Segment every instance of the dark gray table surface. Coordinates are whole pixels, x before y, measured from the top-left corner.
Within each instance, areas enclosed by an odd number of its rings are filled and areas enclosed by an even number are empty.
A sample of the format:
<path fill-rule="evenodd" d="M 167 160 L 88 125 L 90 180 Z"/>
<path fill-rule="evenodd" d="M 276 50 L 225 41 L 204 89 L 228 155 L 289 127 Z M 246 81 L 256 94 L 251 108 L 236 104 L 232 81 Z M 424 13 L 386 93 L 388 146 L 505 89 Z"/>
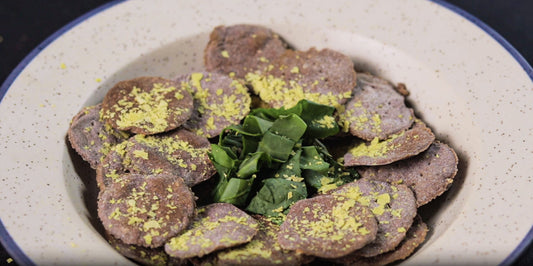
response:
<path fill-rule="evenodd" d="M 66 24 L 83 14 L 97 7 L 111 1 L 107 0 L 80 0 L 76 1 L 56 0 L 0 0 L 0 82 L 4 81 L 17 65 L 26 55 L 40 44 L 43 40 Z M 447 0 L 452 4 L 473 15 L 488 25 L 502 36 L 521 53 L 531 66 L 533 62 L 533 0 Z M 530 244 L 526 250 L 512 265 L 520 266 L 533 265 L 533 245 Z M 17 260 L 7 264 L 11 256 L 0 244 L 0 265 L 18 265 Z"/>

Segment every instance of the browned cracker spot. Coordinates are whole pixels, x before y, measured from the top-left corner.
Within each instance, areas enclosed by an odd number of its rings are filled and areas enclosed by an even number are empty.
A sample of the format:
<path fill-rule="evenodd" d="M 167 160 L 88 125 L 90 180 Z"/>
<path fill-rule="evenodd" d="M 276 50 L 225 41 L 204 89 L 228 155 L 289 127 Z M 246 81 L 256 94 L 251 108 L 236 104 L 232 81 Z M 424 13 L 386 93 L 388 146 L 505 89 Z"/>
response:
<path fill-rule="evenodd" d="M 96 169 L 98 165 L 104 157 L 110 150 L 113 146 L 123 141 L 129 137 L 127 133 L 113 129 L 110 125 L 105 123 L 100 117 L 101 104 L 97 104 L 99 105 L 86 107 L 73 117 L 71 124 L 67 133 L 68 138 L 73 148 L 84 160 L 88 162 L 93 169 Z"/>
<path fill-rule="evenodd" d="M 344 265 L 372 266 L 376 265 L 386 265 L 396 261 L 405 259 L 413 253 L 418 246 L 424 242 L 428 231 L 427 225 L 423 222 L 421 218 L 417 215 L 414 220 L 413 224 L 407 232 L 405 239 L 392 251 L 375 256 L 367 258 L 355 255 L 350 255 L 335 260 L 335 262 Z"/>
<path fill-rule="evenodd" d="M 404 97 L 396 91 L 393 85 L 383 79 L 364 73 L 357 73 L 357 85 L 354 89 L 352 98 L 345 104 L 344 111 L 339 112 L 339 124 L 346 132 L 349 131 L 353 135 L 368 141 L 370 141 L 376 138 L 383 140 L 410 127 L 414 119 L 413 110 L 405 106 Z"/>
<path fill-rule="evenodd" d="M 189 228 L 181 234 L 171 239 L 165 246 L 165 251 L 172 257 L 182 258 L 201 257 L 214 251 L 238 245 L 249 242 L 257 232 L 258 224 L 254 219 L 243 211 L 231 204 L 225 203 L 215 203 L 197 209 L 197 214 Z"/>
<path fill-rule="evenodd" d="M 254 217 L 258 220 L 259 226 L 258 232 L 250 242 L 244 245 L 220 251 L 216 255 L 216 265 L 299 265 L 310 262 L 312 258 L 296 252 L 289 250 L 282 249 L 277 241 L 277 237 L 279 234 L 280 226 L 269 221 L 264 216 L 258 215 Z"/>
<path fill-rule="evenodd" d="M 378 230 L 376 239 L 361 249 L 355 252 L 358 256 L 369 257 L 374 256 L 394 249 L 402 240 L 405 236 L 412 223 L 417 211 L 415 198 L 412 191 L 406 185 L 392 185 L 386 182 L 366 180 L 361 178 L 360 180 L 346 184 L 330 192 L 333 195 L 343 196 L 352 199 L 369 208 L 375 216 L 378 222 Z"/>
<path fill-rule="evenodd" d="M 306 99 L 318 103 L 333 106 L 338 108 L 350 98 L 352 90 L 356 84 L 356 75 L 353 64 L 350 58 L 338 52 L 328 49 L 317 50 L 312 48 L 307 51 L 299 51 L 287 50 L 284 54 L 267 66 L 267 68 L 256 72 L 251 72 L 246 75 L 246 80 L 252 87 L 254 91 L 261 99 L 272 107 L 278 108 L 283 106 L 287 108 L 294 106 L 300 99 Z"/>
<path fill-rule="evenodd" d="M 424 205 L 440 195 L 450 187 L 457 172 L 458 159 L 454 150 L 449 146 L 443 143 L 436 141 L 427 150 L 417 156 L 388 165 L 376 167 L 362 167 L 357 169 L 363 178 L 404 184 L 410 187 L 414 191 L 418 206 Z"/>
<path fill-rule="evenodd" d="M 431 130 L 420 120 L 417 119 L 412 128 L 390 136 L 388 139 L 381 141 L 377 138 L 375 138 L 370 142 L 359 142 L 344 155 L 344 162 L 346 166 L 375 165 L 384 165 L 416 155 L 426 150 L 429 146 L 434 141 L 435 137 Z"/>
<path fill-rule="evenodd" d="M 97 180 L 100 188 L 104 187 L 122 174 L 127 172 L 143 174 L 154 174 L 165 173 L 175 177 L 183 178 L 184 182 L 189 186 L 193 186 L 208 179 L 215 173 L 215 169 L 208 157 L 208 153 L 210 150 L 210 142 L 204 137 L 199 136 L 185 129 L 179 129 L 168 133 L 148 136 L 142 135 L 136 135 L 132 137 L 126 142 L 120 144 L 113 148 L 97 171 Z"/>
<path fill-rule="evenodd" d="M 375 239 L 378 227 L 374 216 L 370 210 L 355 200 L 345 197 L 330 195 L 321 195 L 314 197 L 298 201 L 291 208 L 285 220 L 281 226 L 278 236 L 278 242 L 282 248 L 306 254 L 324 258 L 336 258 L 349 254 L 354 251 L 361 248 Z"/>
<path fill-rule="evenodd" d="M 115 128 L 121 130 L 126 130 L 138 134 L 145 134 L 149 135 L 168 131 L 178 127 L 188 120 L 192 112 L 193 104 L 192 96 L 176 82 L 158 77 L 139 77 L 130 80 L 118 82 L 105 96 L 102 106 L 103 118 Z"/>
<path fill-rule="evenodd" d="M 237 78 L 243 78 L 248 73 L 266 67 L 270 61 L 284 53 L 288 46 L 277 34 L 262 26 L 240 24 L 231 26 L 218 26 L 211 32 L 209 41 L 205 49 L 204 55 L 205 67 L 207 71 L 213 72 L 217 72 L 228 75 L 230 74 Z"/>
<path fill-rule="evenodd" d="M 226 127 L 230 125 L 237 124 L 248 114 L 250 109 L 251 99 L 247 89 L 244 84 L 225 75 L 216 73 L 201 72 L 183 76 L 177 78 L 177 82 L 191 92 L 194 100 L 194 110 L 189 120 L 185 123 L 184 127 L 198 134 L 209 138 L 217 136 Z"/>
<path fill-rule="evenodd" d="M 179 178 L 174 178 L 165 174 L 151 175 L 128 174 L 123 176 L 119 182 L 112 183 L 100 192 L 98 202 L 98 215 L 105 229 L 112 235 L 126 244 L 130 244 L 153 248 L 162 246 L 168 240 L 179 233 L 187 227 L 194 213 L 195 203 L 193 194 L 188 186 Z"/>

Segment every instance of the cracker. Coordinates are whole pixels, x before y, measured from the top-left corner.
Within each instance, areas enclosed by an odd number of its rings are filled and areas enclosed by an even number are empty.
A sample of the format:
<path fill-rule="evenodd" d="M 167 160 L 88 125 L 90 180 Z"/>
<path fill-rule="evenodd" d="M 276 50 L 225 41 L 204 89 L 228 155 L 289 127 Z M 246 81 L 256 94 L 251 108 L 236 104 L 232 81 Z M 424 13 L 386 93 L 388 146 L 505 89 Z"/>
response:
<path fill-rule="evenodd" d="M 162 248 L 149 248 L 135 245 L 127 244 L 109 234 L 106 234 L 106 238 L 111 246 L 117 251 L 124 256 L 142 265 L 158 265 L 163 266 L 168 264 L 169 257 Z"/>
<path fill-rule="evenodd" d="M 370 166 L 377 165 L 384 165 L 416 155 L 427 149 L 435 139 L 435 135 L 433 133 L 422 121 L 417 119 L 413 125 L 413 127 L 407 130 L 391 136 L 387 139 L 382 141 L 375 137 L 371 142 L 357 142 L 344 156 L 344 162 L 346 166 L 355 166 L 366 165 Z"/>
<path fill-rule="evenodd" d="M 257 232 L 258 223 L 254 219 L 243 211 L 231 204 L 225 203 L 215 203 L 199 208 L 193 222 L 189 228 L 181 234 L 171 239 L 165 246 L 165 251 L 172 257 L 182 258 L 201 257 L 214 251 L 238 245 L 249 242 Z"/>
<path fill-rule="evenodd" d="M 353 63 L 350 58 L 343 54 L 329 49 L 316 50 L 314 47 L 306 51 L 301 51 L 287 50 L 282 56 L 271 62 L 267 68 L 255 73 L 248 73 L 245 80 L 252 86 L 253 90 L 264 102 L 268 103 L 271 107 L 278 108 L 282 107 L 289 108 L 295 105 L 299 100 L 304 99 L 339 108 L 351 97 L 352 90 L 356 84 L 356 76 Z"/>
<path fill-rule="evenodd" d="M 385 181 L 393 183 L 401 183 L 407 185 L 414 191 L 418 206 L 424 205 L 443 193 L 450 187 L 458 170 L 458 158 L 454 150 L 449 146 L 441 142 L 436 141 L 424 152 L 414 157 L 394 163 L 394 164 L 375 167 L 362 167 L 357 170 L 363 178 L 368 179 Z"/>
<path fill-rule="evenodd" d="M 370 209 L 352 199 L 331 195 L 321 195 L 315 197 L 302 200 L 295 203 L 290 209 L 285 220 L 281 226 L 278 236 L 278 242 L 282 248 L 306 254 L 324 258 L 334 258 L 344 256 L 354 251 L 363 247 L 375 239 L 378 228 L 376 221 Z"/>
<path fill-rule="evenodd" d="M 132 140 L 133 145 L 127 152 L 126 157 L 131 164 L 129 171 L 143 173 L 170 173 L 180 177 L 184 180 L 187 185 L 192 186 L 208 179 L 215 173 L 215 169 L 208 156 L 210 149 L 210 143 L 205 137 L 199 136 L 185 129 L 179 129 L 164 135 L 152 136 L 145 136 L 141 135 L 135 136 Z"/>
<path fill-rule="evenodd" d="M 213 72 L 217 72 L 228 75 L 231 73 L 236 78 L 244 78 L 247 73 L 262 69 L 268 65 L 270 61 L 278 57 L 286 51 L 288 44 L 271 30 L 262 26 L 254 25 L 239 24 L 230 26 L 218 26 L 211 32 L 209 40 L 204 52 L 205 67 L 207 71 Z"/>
<path fill-rule="evenodd" d="M 98 215 L 105 229 L 112 235 L 126 244 L 136 245 L 153 248 L 162 246 L 165 242 L 179 233 L 187 227 L 194 213 L 195 203 L 193 194 L 190 189 L 180 178 L 174 178 L 164 174 L 154 175 L 128 174 L 122 176 L 119 182 L 112 183 L 100 192 L 98 199 Z"/>
<path fill-rule="evenodd" d="M 427 225 L 423 222 L 421 218 L 417 215 L 411 227 L 407 232 L 406 236 L 398 246 L 394 250 L 372 257 L 367 258 L 355 255 L 349 255 L 345 257 L 334 260 L 337 263 L 345 265 L 372 266 L 375 265 L 386 265 L 396 261 L 402 260 L 407 258 L 415 251 L 418 246 L 424 242 L 428 231 Z"/>
<path fill-rule="evenodd" d="M 133 79 L 119 82 L 111 88 L 104 98 L 102 105 L 103 119 L 117 129 L 132 132 L 138 134 L 144 134 L 149 135 L 169 131 L 178 127 L 188 120 L 191 115 L 193 107 L 193 102 L 192 97 L 188 91 L 181 87 L 179 83 L 159 77 L 139 77 Z"/>
<path fill-rule="evenodd" d="M 417 211 L 415 198 L 412 191 L 406 185 L 392 185 L 386 182 L 360 179 L 356 181 L 346 184 L 330 192 L 333 195 L 343 196 L 352 199 L 369 208 L 375 216 L 378 222 L 378 231 L 375 240 L 356 252 L 357 255 L 365 257 L 371 257 L 394 249 L 402 240 L 405 236 L 412 223 Z"/>
<path fill-rule="evenodd" d="M 210 149 L 210 142 L 204 137 L 199 136 L 185 129 L 179 129 L 168 133 L 150 136 L 140 135 L 135 135 L 128 140 L 114 147 L 97 170 L 97 182 L 100 188 L 105 188 L 108 184 L 121 175 L 128 172 L 143 174 L 154 174 L 165 173 L 173 176 L 182 178 L 188 186 L 193 186 L 208 179 L 215 173 L 215 169 L 208 156 Z"/>
<path fill-rule="evenodd" d="M 124 132 L 114 129 L 108 124 L 105 123 L 100 117 L 101 104 L 97 104 L 99 105 L 86 107 L 73 117 L 69 128 L 67 132 L 68 139 L 74 149 L 82 158 L 90 164 L 91 168 L 96 169 L 105 155 L 109 152 L 112 147 L 128 138 L 128 134 Z"/>
<path fill-rule="evenodd" d="M 406 107 L 404 96 L 397 92 L 392 84 L 382 79 L 366 73 L 357 73 L 357 86 L 354 88 L 352 98 L 346 103 L 343 111 L 339 112 L 339 124 L 346 132 L 348 131 L 353 135 L 368 141 L 375 139 L 384 140 L 391 136 L 409 128 L 414 120 L 414 114 L 413 109 Z"/>
<path fill-rule="evenodd" d="M 217 136 L 221 133 L 224 128 L 230 125 L 238 124 L 250 111 L 251 99 L 247 89 L 244 84 L 225 75 L 217 73 L 199 72 L 178 77 L 176 81 L 180 83 L 190 91 L 194 100 L 194 110 L 189 120 L 185 123 L 184 127 L 202 136 L 209 138 Z"/>
<path fill-rule="evenodd" d="M 216 254 L 216 264 L 219 265 L 300 265 L 303 263 L 309 263 L 312 259 L 311 257 L 288 250 L 282 249 L 277 241 L 277 237 L 279 234 L 280 226 L 269 221 L 264 216 L 258 215 L 253 217 L 256 218 L 259 224 L 258 232 L 250 242 L 244 245 L 221 251 Z"/>

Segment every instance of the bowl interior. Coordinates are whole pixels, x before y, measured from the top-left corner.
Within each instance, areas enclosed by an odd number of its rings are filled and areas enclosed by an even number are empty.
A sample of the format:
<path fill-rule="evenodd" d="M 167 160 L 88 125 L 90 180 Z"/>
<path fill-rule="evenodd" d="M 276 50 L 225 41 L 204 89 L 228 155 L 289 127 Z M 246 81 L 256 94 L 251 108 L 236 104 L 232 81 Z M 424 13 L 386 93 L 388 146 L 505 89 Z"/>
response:
<path fill-rule="evenodd" d="M 452 223 L 457 217 L 461 208 L 468 198 L 471 188 L 463 186 L 470 167 L 470 154 L 479 152 L 480 146 L 475 137 L 480 131 L 476 128 L 458 89 L 451 86 L 449 82 L 430 69 L 422 62 L 417 61 L 415 57 L 391 46 L 379 42 L 367 36 L 329 28 L 317 28 L 304 25 L 266 25 L 276 31 L 296 49 L 304 50 L 312 47 L 333 49 L 342 52 L 352 58 L 358 71 L 367 72 L 383 77 L 394 83 L 404 82 L 410 92 L 407 101 L 415 110 L 416 115 L 427 123 L 432 128 L 438 139 L 452 146 L 457 152 L 459 159 L 459 170 L 452 188 L 437 199 L 421 208 L 419 212 L 430 228 L 428 240 L 413 257 L 427 257 L 432 255 L 423 252 L 447 231 Z M 109 75 L 84 102 L 80 108 L 101 102 L 105 94 L 116 82 L 140 76 L 159 76 L 172 79 L 178 75 L 203 70 L 203 51 L 208 39 L 209 31 L 192 35 L 183 37 L 139 56 L 118 70 Z M 90 231 L 103 236 L 103 228 L 97 217 L 96 204 L 98 191 L 95 180 L 95 172 L 71 149 L 66 139 L 63 160 L 64 178 L 71 201 L 76 209 L 83 210 L 80 214 Z M 456 198 L 459 192 L 463 195 L 460 199 Z"/>

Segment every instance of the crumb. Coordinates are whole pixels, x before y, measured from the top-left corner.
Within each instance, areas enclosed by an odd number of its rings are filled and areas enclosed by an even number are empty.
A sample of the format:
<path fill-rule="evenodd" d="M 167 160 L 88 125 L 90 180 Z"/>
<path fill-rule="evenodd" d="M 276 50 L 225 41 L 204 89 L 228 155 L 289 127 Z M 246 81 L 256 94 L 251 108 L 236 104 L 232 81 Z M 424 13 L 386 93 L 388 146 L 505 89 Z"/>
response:
<path fill-rule="evenodd" d="M 407 89 L 406 85 L 403 83 L 398 83 L 397 86 L 394 87 L 397 92 L 401 95 L 405 97 L 409 95 L 409 91 Z"/>

